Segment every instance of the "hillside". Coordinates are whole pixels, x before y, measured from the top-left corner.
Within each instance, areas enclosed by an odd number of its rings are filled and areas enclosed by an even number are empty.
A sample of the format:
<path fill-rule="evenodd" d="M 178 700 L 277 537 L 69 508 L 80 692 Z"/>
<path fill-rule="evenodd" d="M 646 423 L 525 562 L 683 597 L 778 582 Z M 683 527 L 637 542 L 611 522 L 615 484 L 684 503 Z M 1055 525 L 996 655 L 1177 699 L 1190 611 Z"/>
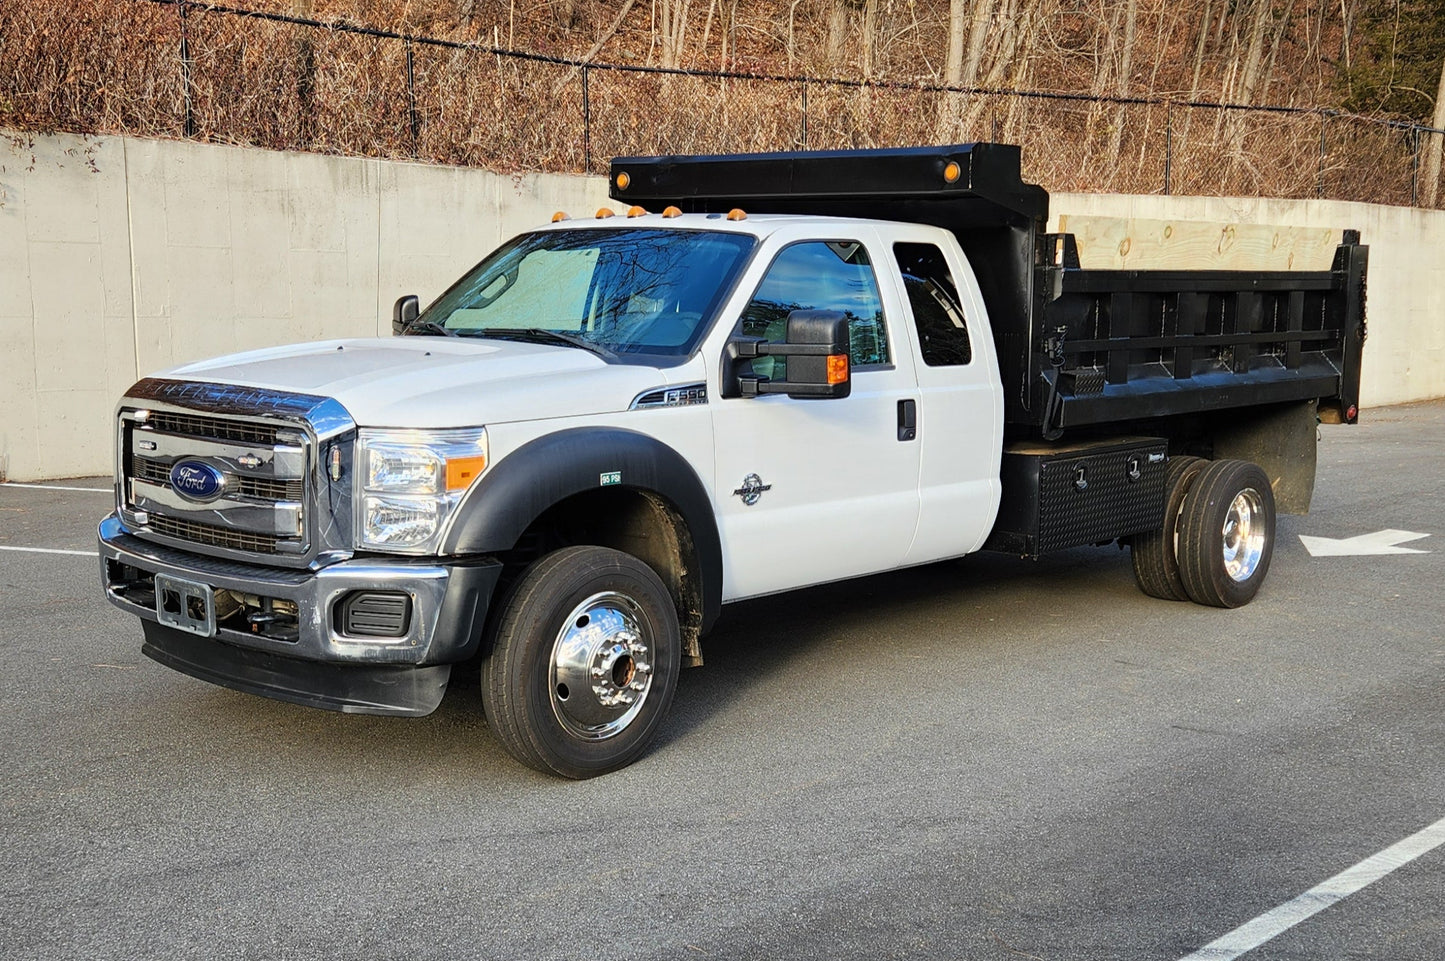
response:
<path fill-rule="evenodd" d="M 1441 137 L 1400 123 L 1430 120 L 1436 99 L 1425 89 L 1445 53 L 1445 1 L 1386 6 L 1382 0 L 1191 0 L 1186 4 L 1142 0 L 614 0 L 234 0 L 242 9 L 329 23 L 329 29 L 246 16 L 202 4 L 129 0 L 13 0 L 0 10 L 0 124 L 18 128 L 120 131 L 522 170 L 597 171 L 610 154 L 849 147 L 998 138 L 1026 144 L 1030 175 L 1054 189 L 1321 196 L 1434 205 Z M 371 36 L 364 29 L 446 41 Z"/>

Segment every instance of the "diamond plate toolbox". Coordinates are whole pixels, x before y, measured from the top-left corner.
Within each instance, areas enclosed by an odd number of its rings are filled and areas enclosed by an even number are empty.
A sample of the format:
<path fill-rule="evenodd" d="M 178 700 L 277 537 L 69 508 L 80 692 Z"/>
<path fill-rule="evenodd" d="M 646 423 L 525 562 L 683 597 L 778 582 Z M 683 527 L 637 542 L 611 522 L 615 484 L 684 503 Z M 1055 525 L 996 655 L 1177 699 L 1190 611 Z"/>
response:
<path fill-rule="evenodd" d="M 996 525 L 984 547 L 988 549 L 1034 557 L 1056 550 L 1103 542 L 1157 528 L 1162 521 L 1167 442 L 1164 438 L 1130 437 L 1059 445 L 1023 443 L 1009 445 L 1004 451 L 1001 472 L 1003 495 Z"/>

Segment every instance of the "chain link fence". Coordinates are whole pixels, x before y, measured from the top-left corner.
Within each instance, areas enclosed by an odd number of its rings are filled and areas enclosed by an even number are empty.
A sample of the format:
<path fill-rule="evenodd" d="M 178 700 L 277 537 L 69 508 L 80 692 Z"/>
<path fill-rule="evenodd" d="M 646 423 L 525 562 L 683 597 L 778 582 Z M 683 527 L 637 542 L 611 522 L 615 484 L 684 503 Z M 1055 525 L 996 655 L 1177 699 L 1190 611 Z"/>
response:
<path fill-rule="evenodd" d="M 1023 144 L 1026 176 L 1053 191 L 1312 197 L 1401 205 L 1445 206 L 1438 159 L 1445 132 L 1422 126 L 1331 111 L 1032 92 L 958 89 L 925 85 L 680 70 L 574 61 L 445 40 L 181 0 L 97 0 L 62 6 L 49 0 L 10 0 L 0 11 L 0 126 L 169 137 L 512 170 L 599 173 L 610 156 L 850 148 L 993 140 Z"/>

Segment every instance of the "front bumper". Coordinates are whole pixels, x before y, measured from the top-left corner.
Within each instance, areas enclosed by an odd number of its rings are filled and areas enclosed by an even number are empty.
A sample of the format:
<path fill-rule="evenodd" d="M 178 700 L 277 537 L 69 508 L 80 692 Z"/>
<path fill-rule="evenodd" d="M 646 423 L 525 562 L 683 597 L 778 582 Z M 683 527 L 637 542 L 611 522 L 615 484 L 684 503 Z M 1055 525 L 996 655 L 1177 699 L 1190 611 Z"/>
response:
<path fill-rule="evenodd" d="M 491 597 L 501 571 L 501 563 L 489 558 L 445 564 L 432 560 L 366 558 L 344 561 L 316 570 L 289 570 L 225 561 L 158 545 L 134 536 L 112 514 L 99 527 L 100 575 L 108 600 L 144 620 L 145 653 L 167 666 L 223 686 L 317 707 L 359 713 L 423 715 L 433 711 L 443 696 L 452 665 L 475 654 Z M 267 609 L 294 610 L 296 617 L 281 630 L 237 616 L 210 619 L 205 635 L 164 622 L 157 610 L 156 575 L 210 587 L 213 596 L 218 592 L 264 599 Z M 410 614 L 393 638 L 346 634 L 340 613 L 342 601 L 360 590 L 407 596 Z"/>

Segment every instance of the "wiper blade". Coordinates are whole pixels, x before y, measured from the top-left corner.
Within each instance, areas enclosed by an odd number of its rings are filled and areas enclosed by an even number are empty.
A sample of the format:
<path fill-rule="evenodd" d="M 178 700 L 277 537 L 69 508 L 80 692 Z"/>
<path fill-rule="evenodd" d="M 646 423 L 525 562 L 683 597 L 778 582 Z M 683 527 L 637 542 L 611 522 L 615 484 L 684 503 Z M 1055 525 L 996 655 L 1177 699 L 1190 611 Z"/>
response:
<path fill-rule="evenodd" d="M 431 321 L 413 321 L 403 331 L 403 335 L 419 336 L 424 335 L 440 335 L 452 337 L 458 336 L 458 332 L 442 325 Z"/>
<path fill-rule="evenodd" d="M 618 354 L 608 348 L 577 335 L 543 328 L 493 328 L 479 329 L 468 332 L 475 336 L 515 340 L 525 342 L 556 344 L 583 349 L 610 360 L 617 360 Z"/>

